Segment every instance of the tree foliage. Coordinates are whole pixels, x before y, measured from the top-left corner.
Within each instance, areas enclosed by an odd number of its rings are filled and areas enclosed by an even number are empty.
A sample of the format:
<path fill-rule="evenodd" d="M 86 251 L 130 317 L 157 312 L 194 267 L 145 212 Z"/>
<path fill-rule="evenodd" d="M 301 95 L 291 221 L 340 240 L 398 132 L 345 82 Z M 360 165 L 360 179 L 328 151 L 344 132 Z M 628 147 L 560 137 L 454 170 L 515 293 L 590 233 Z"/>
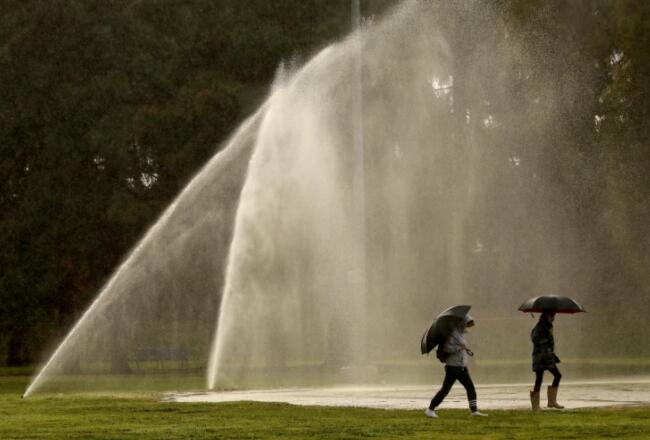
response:
<path fill-rule="evenodd" d="M 314 50 L 350 29 L 350 3 L 346 0 L 246 0 L 122 0 L 100 1 L 68 0 L 2 0 L 0 19 L 0 346 L 0 361 L 13 365 L 36 361 L 40 352 L 67 331 L 129 248 L 236 126 L 261 101 L 280 62 L 306 59 Z M 650 264 L 650 123 L 650 3 L 633 0 L 586 0 L 564 1 L 492 0 L 503 22 L 494 27 L 522 34 L 530 56 L 529 65 L 545 65 L 549 51 L 560 52 L 573 74 L 558 79 L 553 67 L 525 71 L 526 65 L 512 78 L 510 94 L 517 94 L 524 77 L 527 87 L 555 80 L 559 91 L 572 89 L 562 107 L 564 118 L 553 139 L 542 139 L 534 131 L 524 136 L 529 145 L 545 145 L 537 159 L 557 184 L 554 190 L 566 223 L 586 228 L 594 239 L 575 255 L 588 255 L 602 271 L 602 298 L 620 289 L 639 293 L 639 306 L 648 307 L 648 268 Z M 532 115 L 499 108 L 499 93 L 494 92 L 484 100 L 500 112 L 502 130 L 516 131 Z M 473 41 L 460 24 L 447 23 L 448 31 L 462 43 L 453 48 L 458 57 L 471 53 L 471 44 L 489 45 L 490 41 Z M 395 2 L 391 0 L 362 0 L 364 15 L 376 14 Z M 501 151 L 516 161 L 524 151 Z M 489 114 L 487 108 L 472 108 L 472 112 Z M 507 188 L 515 198 L 518 188 Z"/>
<path fill-rule="evenodd" d="M 312 52 L 350 28 L 348 1 L 237 1 L 117 0 L 97 2 L 78 0 L 9 0 L 2 2 L 0 20 L 0 230 L 0 348 L 7 363 L 13 365 L 36 360 L 42 349 L 66 332 L 125 253 L 198 168 L 215 152 L 235 126 L 261 101 L 278 65 L 288 57 L 306 58 Z"/>

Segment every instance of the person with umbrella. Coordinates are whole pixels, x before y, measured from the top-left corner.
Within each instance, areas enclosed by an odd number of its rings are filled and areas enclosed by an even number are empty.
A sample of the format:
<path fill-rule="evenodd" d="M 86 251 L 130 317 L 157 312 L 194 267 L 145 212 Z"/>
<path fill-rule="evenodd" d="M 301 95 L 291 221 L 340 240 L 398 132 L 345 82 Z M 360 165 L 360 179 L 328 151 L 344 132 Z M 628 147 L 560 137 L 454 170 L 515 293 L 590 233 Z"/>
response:
<path fill-rule="evenodd" d="M 540 410 L 540 392 L 544 371 L 548 370 L 553 376 L 553 380 L 552 385 L 548 387 L 547 391 L 548 403 L 549 408 L 563 409 L 564 407 L 557 402 L 557 395 L 558 389 L 562 375 L 556 365 L 560 360 L 555 353 L 553 330 L 553 322 L 555 318 L 555 312 L 550 310 L 542 313 L 538 322 L 531 332 L 531 339 L 533 344 L 532 361 L 532 368 L 535 373 L 535 381 L 533 390 L 530 392 L 531 406 L 534 411 Z"/>
<path fill-rule="evenodd" d="M 472 416 L 488 416 L 477 409 L 477 394 L 467 366 L 468 357 L 473 356 L 473 352 L 469 349 L 464 335 L 469 327 L 474 327 L 474 321 L 467 313 L 469 306 L 455 306 L 442 313 L 436 320 L 425 334 L 422 341 L 422 353 L 428 353 L 433 348 L 432 339 L 437 338 L 439 346 L 437 354 L 439 359 L 445 363 L 445 377 L 441 388 L 433 398 L 425 412 L 428 417 L 437 418 L 436 408 L 440 405 L 451 389 L 457 379 L 465 387 Z M 456 322 L 453 326 L 444 325 L 450 322 Z M 441 342 L 440 334 L 447 334 Z M 446 318 L 459 318 L 454 321 Z"/>
<path fill-rule="evenodd" d="M 548 408 L 560 409 L 565 408 L 557 402 L 558 387 L 562 376 L 556 365 L 561 361 L 555 353 L 555 347 L 553 331 L 553 324 L 556 313 L 570 313 L 585 312 L 582 307 L 570 298 L 551 295 L 532 298 L 524 303 L 518 310 L 526 312 L 542 312 L 538 322 L 531 332 L 531 339 L 533 344 L 532 361 L 532 369 L 535 373 L 535 381 L 533 389 L 530 393 L 531 406 L 533 411 L 540 411 L 540 394 L 544 371 L 549 371 L 553 376 L 553 383 L 547 388 Z"/>

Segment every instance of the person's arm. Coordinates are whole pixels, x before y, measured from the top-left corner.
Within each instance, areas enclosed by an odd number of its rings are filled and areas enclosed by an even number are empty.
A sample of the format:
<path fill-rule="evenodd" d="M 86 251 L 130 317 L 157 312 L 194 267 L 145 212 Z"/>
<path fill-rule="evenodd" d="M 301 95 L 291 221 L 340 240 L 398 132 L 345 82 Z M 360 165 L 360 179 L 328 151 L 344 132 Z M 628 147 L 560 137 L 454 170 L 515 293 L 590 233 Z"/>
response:
<path fill-rule="evenodd" d="M 464 350 L 468 350 L 465 343 L 464 338 L 460 335 L 458 331 L 454 330 L 448 338 L 444 351 L 448 353 L 458 353 Z"/>
<path fill-rule="evenodd" d="M 535 346 L 542 346 L 549 345 L 550 341 L 550 333 L 545 330 L 542 326 L 538 325 L 532 330 L 531 337 L 532 341 Z"/>
<path fill-rule="evenodd" d="M 552 340 L 553 336 L 549 331 L 540 325 L 537 325 L 534 329 L 531 335 L 532 342 L 539 353 L 546 354 L 553 354 L 552 345 L 553 345 Z"/>
<path fill-rule="evenodd" d="M 464 348 L 463 348 L 462 344 L 460 344 L 456 336 L 456 331 L 453 331 L 447 339 L 444 349 L 445 352 L 452 354 L 461 352 Z"/>

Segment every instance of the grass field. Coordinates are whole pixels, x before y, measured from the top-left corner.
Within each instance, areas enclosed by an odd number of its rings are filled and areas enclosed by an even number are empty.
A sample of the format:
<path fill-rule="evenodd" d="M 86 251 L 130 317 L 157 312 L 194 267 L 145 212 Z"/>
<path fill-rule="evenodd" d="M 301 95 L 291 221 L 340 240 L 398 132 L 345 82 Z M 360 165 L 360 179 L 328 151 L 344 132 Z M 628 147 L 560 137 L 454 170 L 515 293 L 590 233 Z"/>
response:
<path fill-rule="evenodd" d="M 29 378 L 20 370 L 12 371 L 2 370 L 0 378 L 0 439 L 194 439 L 350 439 L 363 438 L 394 439 L 398 438 L 429 439 L 638 439 L 650 439 L 650 407 L 533 413 L 522 411 L 491 411 L 489 418 L 470 418 L 467 411 L 455 410 L 440 411 L 441 418 L 437 420 L 426 419 L 421 411 L 379 410 L 318 407 L 300 407 L 281 404 L 241 403 L 219 404 L 194 404 L 160 403 L 160 394 L 146 392 L 107 395 L 95 394 L 38 394 L 27 399 L 20 398 Z"/>

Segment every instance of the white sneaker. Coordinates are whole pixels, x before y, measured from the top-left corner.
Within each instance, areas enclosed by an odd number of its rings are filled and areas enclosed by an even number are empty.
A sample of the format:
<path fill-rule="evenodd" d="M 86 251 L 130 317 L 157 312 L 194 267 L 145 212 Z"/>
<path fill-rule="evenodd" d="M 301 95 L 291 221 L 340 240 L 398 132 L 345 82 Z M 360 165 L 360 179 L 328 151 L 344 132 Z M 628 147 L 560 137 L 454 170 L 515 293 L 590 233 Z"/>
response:
<path fill-rule="evenodd" d="M 474 416 L 487 417 L 488 415 L 484 413 L 481 413 L 481 412 L 477 410 L 473 412 L 472 411 L 471 416 Z"/>
<path fill-rule="evenodd" d="M 438 418 L 438 416 L 435 411 L 436 410 L 432 410 L 428 408 L 425 411 L 425 415 L 428 417 L 434 418 Z"/>

